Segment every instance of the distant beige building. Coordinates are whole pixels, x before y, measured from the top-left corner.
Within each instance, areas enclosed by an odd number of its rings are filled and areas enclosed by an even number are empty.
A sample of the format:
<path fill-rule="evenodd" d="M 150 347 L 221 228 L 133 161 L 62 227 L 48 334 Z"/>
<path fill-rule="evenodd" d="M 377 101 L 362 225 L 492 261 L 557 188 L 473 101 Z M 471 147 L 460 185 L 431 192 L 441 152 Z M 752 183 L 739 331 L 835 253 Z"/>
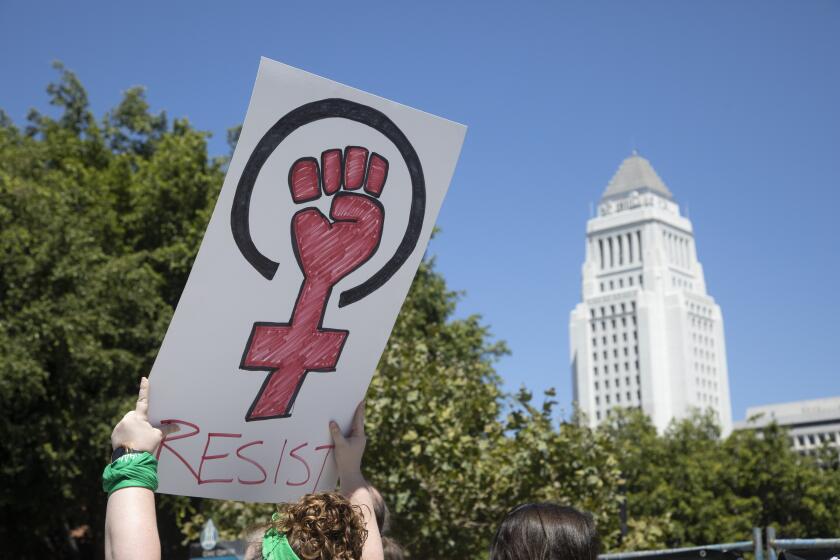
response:
<path fill-rule="evenodd" d="M 752 407 L 747 408 L 746 421 L 736 423 L 735 429 L 763 427 L 773 422 L 788 429 L 790 437 L 792 449 L 803 454 L 811 454 L 826 443 L 840 450 L 840 397 L 834 397 Z"/>

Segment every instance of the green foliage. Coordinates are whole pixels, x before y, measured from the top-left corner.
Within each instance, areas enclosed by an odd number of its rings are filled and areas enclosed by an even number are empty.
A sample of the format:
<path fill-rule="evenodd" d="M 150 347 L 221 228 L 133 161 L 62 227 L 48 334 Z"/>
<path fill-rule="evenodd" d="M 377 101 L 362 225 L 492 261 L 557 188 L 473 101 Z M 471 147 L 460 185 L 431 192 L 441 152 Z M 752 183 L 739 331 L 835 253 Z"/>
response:
<path fill-rule="evenodd" d="M 89 111 L 86 93 L 76 76 L 57 65 L 61 79 L 48 87 L 51 103 L 62 111 L 56 120 L 32 110 L 26 132 L 19 131 L 8 118 L 0 119 L 0 361 L 0 450 L 4 458 L 0 471 L 0 505 L 3 513 L 0 540 L 25 556 L 46 552 L 72 554 L 77 544 L 66 536 L 69 530 L 87 526 L 90 539 L 98 540 L 102 527 L 104 498 L 97 475 L 107 458 L 110 427 L 131 402 L 138 378 L 148 371 L 183 284 L 222 178 L 219 163 L 206 158 L 205 134 L 192 130 L 184 120 L 168 126 L 164 115 L 151 116 L 141 89 L 129 90 L 120 106 L 99 124 Z"/>
<path fill-rule="evenodd" d="M 47 88 L 57 118 L 32 110 L 22 131 L 0 110 L 0 408 L 0 540 L 9 556 L 101 557 L 105 498 L 98 479 L 109 453 L 108 436 L 112 425 L 132 403 L 138 378 L 148 371 L 187 276 L 222 181 L 225 161 L 207 157 L 206 134 L 192 129 L 187 121 L 151 113 L 142 88 L 128 89 L 119 105 L 98 121 L 89 111 L 86 93 L 76 77 L 59 65 L 60 79 Z M 836 452 L 825 450 L 814 459 L 790 452 L 786 432 L 776 427 L 738 432 L 722 440 L 710 417 L 701 415 L 676 423 L 661 436 L 644 416 L 634 411 L 614 414 L 601 428 L 592 431 L 578 416 L 558 424 L 551 390 L 540 404 L 524 388 L 515 395 L 505 395 L 493 364 L 505 351 L 478 317 L 455 318 L 456 297 L 429 259 L 421 265 L 368 392 L 369 445 L 365 461 L 366 475 L 382 491 L 394 515 L 393 535 L 417 558 L 484 558 L 495 527 L 509 508 L 522 502 L 551 500 L 575 505 L 595 513 L 607 550 L 634 550 L 746 539 L 752 526 L 775 525 L 782 536 L 840 536 L 840 471 Z M 167 556 L 174 557 L 184 537 L 194 538 L 207 516 L 229 530 L 265 522 L 273 506 L 164 497 L 159 500 L 160 527 Z M 227 139 L 233 147 L 240 129 L 232 128 Z"/>
<path fill-rule="evenodd" d="M 751 527 L 775 526 L 780 536 L 803 538 L 840 536 L 840 471 L 822 466 L 819 459 L 804 457 L 792 451 L 786 431 L 774 425 L 762 429 L 737 431 L 722 440 L 710 413 L 673 423 L 660 437 L 647 418 L 638 411 L 615 412 L 600 430 L 605 433 L 617 457 L 625 481 L 622 493 L 627 505 L 628 533 L 615 544 L 626 550 L 687 546 L 749 539 Z M 836 460 L 836 449 L 831 453 Z"/>

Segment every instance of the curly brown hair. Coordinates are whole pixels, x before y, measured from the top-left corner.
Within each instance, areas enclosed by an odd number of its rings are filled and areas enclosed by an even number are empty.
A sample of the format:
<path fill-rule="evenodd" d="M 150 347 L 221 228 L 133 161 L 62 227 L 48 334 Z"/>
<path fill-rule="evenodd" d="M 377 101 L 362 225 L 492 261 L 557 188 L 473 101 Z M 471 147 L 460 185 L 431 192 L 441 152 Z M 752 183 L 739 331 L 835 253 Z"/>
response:
<path fill-rule="evenodd" d="M 361 558 L 363 546 L 368 533 L 365 527 L 364 518 L 359 507 L 351 504 L 348 499 L 336 492 L 306 494 L 297 502 L 281 506 L 279 518 L 273 524 L 279 532 L 285 534 L 290 546 L 302 560 L 357 560 Z"/>

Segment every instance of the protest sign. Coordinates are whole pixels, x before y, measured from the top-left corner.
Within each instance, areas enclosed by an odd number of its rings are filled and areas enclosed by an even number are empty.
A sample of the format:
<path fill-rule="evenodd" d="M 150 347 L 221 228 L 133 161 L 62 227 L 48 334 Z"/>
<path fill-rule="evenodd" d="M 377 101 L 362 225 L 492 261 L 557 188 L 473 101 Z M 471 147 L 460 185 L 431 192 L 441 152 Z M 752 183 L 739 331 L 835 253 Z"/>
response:
<path fill-rule="evenodd" d="M 336 480 L 328 422 L 334 418 L 345 430 L 367 387 L 428 242 L 463 141 L 466 127 L 266 59 L 262 59 L 246 118 L 217 203 L 188 280 L 151 373 L 150 416 L 154 422 L 177 423 L 182 429 L 165 440 L 159 452 L 160 491 L 173 494 L 264 502 L 291 501 L 305 493 L 333 488 Z"/>

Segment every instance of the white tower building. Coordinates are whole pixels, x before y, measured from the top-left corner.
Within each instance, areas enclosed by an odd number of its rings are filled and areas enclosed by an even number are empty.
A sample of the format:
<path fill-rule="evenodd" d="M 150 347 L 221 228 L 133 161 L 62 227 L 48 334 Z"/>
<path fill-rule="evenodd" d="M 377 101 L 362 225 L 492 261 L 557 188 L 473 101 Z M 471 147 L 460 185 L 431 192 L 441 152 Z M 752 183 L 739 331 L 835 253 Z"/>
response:
<path fill-rule="evenodd" d="M 582 300 L 570 314 L 570 347 L 575 401 L 594 427 L 615 407 L 633 407 L 643 410 L 661 432 L 673 418 L 685 417 L 694 409 L 713 409 L 725 435 L 731 431 L 731 411 L 722 314 L 714 299 L 707 294 L 703 270 L 697 258 L 691 221 L 681 213 L 668 188 L 645 159 L 635 152 L 621 164 L 602 195 L 596 216 L 587 222 L 586 260 L 582 268 Z"/>

